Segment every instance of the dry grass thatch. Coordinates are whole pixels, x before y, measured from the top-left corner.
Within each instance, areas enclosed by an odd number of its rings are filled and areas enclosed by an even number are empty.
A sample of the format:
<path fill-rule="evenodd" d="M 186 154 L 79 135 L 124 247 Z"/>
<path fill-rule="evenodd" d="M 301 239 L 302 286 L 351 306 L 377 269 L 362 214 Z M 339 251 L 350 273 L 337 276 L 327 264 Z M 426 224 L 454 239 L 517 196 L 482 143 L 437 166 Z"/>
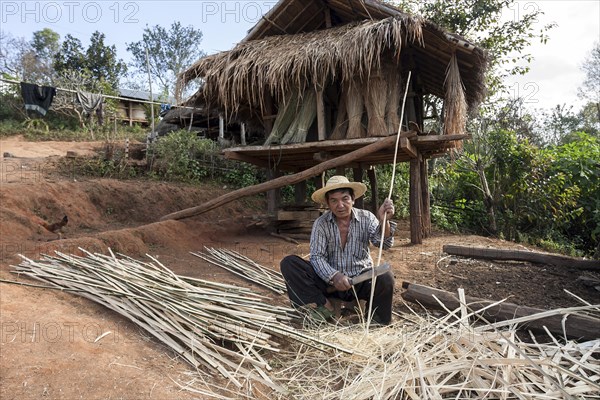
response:
<path fill-rule="evenodd" d="M 372 74 L 365 88 L 365 107 L 367 111 L 368 119 L 367 136 L 384 136 L 391 133 L 395 131 L 388 131 L 388 124 L 386 121 L 386 109 L 388 101 L 388 84 L 385 78 L 380 74 Z"/>
<path fill-rule="evenodd" d="M 385 65 L 385 74 L 390 77 L 388 81 L 387 91 L 386 112 L 385 110 L 386 115 L 385 119 L 387 122 L 387 132 L 397 132 L 400 124 L 399 110 L 400 104 L 400 97 L 403 85 L 402 82 L 402 77 L 398 68 L 391 64 Z"/>
<path fill-rule="evenodd" d="M 455 53 L 452 57 L 446 73 L 445 85 L 446 95 L 444 105 L 444 134 L 464 134 L 467 117 L 467 105 L 464 88 L 461 78 Z"/>
<path fill-rule="evenodd" d="M 362 83 L 355 79 L 350 81 L 346 87 L 346 112 L 348 116 L 348 129 L 346 134 L 346 138 L 351 139 L 366 137 L 366 130 L 362 123 L 362 121 L 364 110 L 364 100 L 361 91 Z"/>
<path fill-rule="evenodd" d="M 381 56 L 385 50 L 391 50 L 393 56 L 399 57 L 401 51 L 407 42 L 422 45 L 422 30 L 423 22 L 422 18 L 406 15 L 399 15 L 381 20 L 344 25 L 325 30 L 293 35 L 273 36 L 258 40 L 239 43 L 233 50 L 202 58 L 179 77 L 178 85 L 182 87 L 191 80 L 201 78 L 206 81 L 201 94 L 208 100 L 215 100 L 226 109 L 237 110 L 242 104 L 254 108 L 264 107 L 262 100 L 268 93 L 283 99 L 294 88 L 325 87 L 330 80 L 340 80 L 345 82 L 356 77 L 367 78 L 372 68 L 380 69 Z"/>

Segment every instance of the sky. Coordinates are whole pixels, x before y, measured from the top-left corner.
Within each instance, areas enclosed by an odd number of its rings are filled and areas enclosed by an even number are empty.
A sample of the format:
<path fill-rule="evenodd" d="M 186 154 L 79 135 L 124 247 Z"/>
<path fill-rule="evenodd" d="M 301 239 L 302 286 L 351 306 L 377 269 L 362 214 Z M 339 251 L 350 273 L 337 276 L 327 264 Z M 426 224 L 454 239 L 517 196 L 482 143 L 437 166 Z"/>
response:
<path fill-rule="evenodd" d="M 106 44 L 116 46 L 120 58 L 128 61 L 130 57 L 125 44 L 141 40 L 143 29 L 148 26 L 160 25 L 168 29 L 173 22 L 178 21 L 185 26 L 190 25 L 203 32 L 202 49 L 209 54 L 230 49 L 244 38 L 248 30 L 260 20 L 261 15 L 267 12 L 277 3 L 273 0 L 169 1 L 150 0 L 132 1 L 78 1 L 74 0 L 58 1 L 10 1 L 0 0 L 0 30 L 30 40 L 33 32 L 47 27 L 59 33 L 62 39 L 67 33 L 78 37 L 86 48 L 93 32 L 97 30 L 106 34 Z M 538 22 L 538 29 L 550 22 L 558 24 L 549 33 L 549 41 L 544 45 L 536 43 L 529 50 L 534 57 L 530 72 L 524 76 L 510 79 L 506 82 L 514 95 L 523 97 L 528 107 L 549 109 L 559 104 L 573 105 L 577 110 L 583 103 L 577 96 L 577 89 L 585 79 L 580 67 L 596 42 L 600 41 L 600 0 L 517 0 L 514 8 L 506 11 L 505 18 L 520 18 L 526 13 L 540 9 L 545 13 Z"/>

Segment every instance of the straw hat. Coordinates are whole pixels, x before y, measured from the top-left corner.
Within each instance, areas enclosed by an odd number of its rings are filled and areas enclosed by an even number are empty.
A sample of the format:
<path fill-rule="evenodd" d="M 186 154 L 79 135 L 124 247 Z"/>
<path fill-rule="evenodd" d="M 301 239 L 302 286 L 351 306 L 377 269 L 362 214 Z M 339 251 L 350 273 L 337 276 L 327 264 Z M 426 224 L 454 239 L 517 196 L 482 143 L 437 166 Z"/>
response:
<path fill-rule="evenodd" d="M 344 188 L 351 188 L 354 193 L 354 198 L 356 199 L 364 195 L 367 189 L 366 185 L 362 183 L 358 182 L 351 182 L 344 176 L 332 176 L 327 182 L 323 188 L 317 190 L 313 193 L 311 197 L 313 201 L 326 205 L 327 205 L 326 197 L 326 193 L 333 190 Z"/>

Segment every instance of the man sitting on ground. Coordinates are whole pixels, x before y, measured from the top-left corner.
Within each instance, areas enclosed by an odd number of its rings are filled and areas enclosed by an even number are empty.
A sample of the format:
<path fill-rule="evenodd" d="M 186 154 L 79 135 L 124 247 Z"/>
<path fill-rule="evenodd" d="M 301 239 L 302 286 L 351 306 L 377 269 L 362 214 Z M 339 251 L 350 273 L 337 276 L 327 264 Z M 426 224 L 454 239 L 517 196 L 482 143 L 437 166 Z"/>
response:
<path fill-rule="evenodd" d="M 366 192 L 366 187 L 363 183 L 351 182 L 344 176 L 334 176 L 329 179 L 324 187 L 314 192 L 312 196 L 313 201 L 327 206 L 330 209 L 318 218 L 313 225 L 310 242 L 310 262 L 295 255 L 286 256 L 280 263 L 281 271 L 286 282 L 289 297 L 294 306 L 308 310 L 311 316 L 320 320 L 327 320 L 333 318 L 333 306 L 327 297 L 335 297 L 343 301 L 362 300 L 369 301 L 371 293 L 371 279 L 351 287 L 350 279 L 365 269 L 373 267 L 373 261 L 370 255 L 369 244 L 380 246 L 382 225 L 385 217 L 383 249 L 387 249 L 392 246 L 395 223 L 390 220 L 394 213 L 394 206 L 390 199 L 386 199 L 379 209 L 377 217 L 370 211 L 354 208 L 354 202 Z M 394 278 L 392 272 L 388 271 L 376 279 L 372 308 L 374 312 L 373 321 L 386 325 L 390 323 L 392 318 L 392 301 L 394 286 Z"/>

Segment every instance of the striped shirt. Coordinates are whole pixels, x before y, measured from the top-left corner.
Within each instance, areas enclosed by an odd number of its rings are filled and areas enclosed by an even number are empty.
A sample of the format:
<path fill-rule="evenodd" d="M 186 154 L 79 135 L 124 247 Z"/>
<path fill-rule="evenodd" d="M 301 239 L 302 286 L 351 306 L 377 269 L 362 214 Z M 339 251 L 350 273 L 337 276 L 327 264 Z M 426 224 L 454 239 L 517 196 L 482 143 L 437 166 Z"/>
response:
<path fill-rule="evenodd" d="M 335 215 L 329 210 L 314 221 L 310 243 L 310 261 L 315 271 L 325 282 L 329 282 L 335 273 L 339 271 L 349 277 L 357 276 L 364 268 L 373 267 L 373 261 L 370 255 L 369 242 L 377 247 L 380 245 L 381 233 L 379 221 L 375 215 L 369 211 L 361 209 L 353 208 L 352 215 L 345 247 L 341 246 L 340 232 L 335 220 Z M 384 239 L 383 249 L 389 249 L 393 244 L 393 235 L 396 224 L 390 221 L 390 228 L 391 236 Z"/>

